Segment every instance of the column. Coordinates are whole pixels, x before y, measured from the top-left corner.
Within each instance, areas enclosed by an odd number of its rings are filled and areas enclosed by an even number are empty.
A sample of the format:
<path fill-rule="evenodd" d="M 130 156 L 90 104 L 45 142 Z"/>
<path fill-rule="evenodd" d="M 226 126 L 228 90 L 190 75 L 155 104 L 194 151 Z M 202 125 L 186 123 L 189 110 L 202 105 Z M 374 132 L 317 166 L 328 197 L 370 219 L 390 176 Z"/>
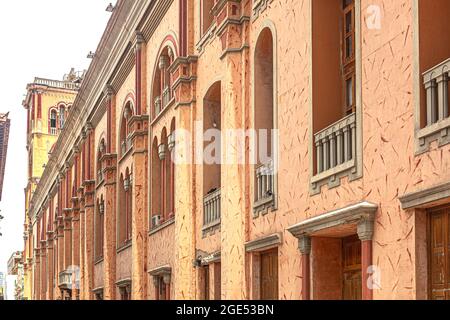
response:
<path fill-rule="evenodd" d="M 53 236 L 53 231 L 48 231 L 47 234 L 47 294 L 46 299 L 51 301 L 52 299 L 53 301 L 54 278 L 54 262 L 53 264 L 54 258 Z"/>
<path fill-rule="evenodd" d="M 373 234 L 374 228 L 374 221 L 369 219 L 364 219 L 359 222 L 357 229 L 358 235 L 361 241 L 361 260 L 362 268 L 362 300 L 373 300 L 373 284 L 370 278 L 372 272 L 371 268 L 373 264 L 372 245 Z"/>
<path fill-rule="evenodd" d="M 302 300 L 311 300 L 311 277 L 310 266 L 311 242 L 311 238 L 306 235 L 299 238 L 299 249 L 301 253 L 302 257 Z"/>
<path fill-rule="evenodd" d="M 105 202 L 104 245 L 104 300 L 114 300 L 116 297 L 116 251 L 117 247 L 116 242 L 116 233 L 117 229 L 116 222 L 116 186 L 117 182 L 116 165 L 117 158 L 115 154 L 106 154 L 103 159 L 103 168 L 105 168 Z"/>
<path fill-rule="evenodd" d="M 94 221 L 95 185 L 93 164 L 95 160 L 94 143 L 94 133 L 91 125 L 88 123 L 84 129 L 86 134 L 85 149 L 86 153 L 85 158 L 85 167 L 86 171 L 84 177 L 84 195 L 85 199 L 84 214 L 84 244 L 83 249 L 84 253 L 84 300 L 93 300 L 94 296 L 93 292 L 94 286 Z"/>

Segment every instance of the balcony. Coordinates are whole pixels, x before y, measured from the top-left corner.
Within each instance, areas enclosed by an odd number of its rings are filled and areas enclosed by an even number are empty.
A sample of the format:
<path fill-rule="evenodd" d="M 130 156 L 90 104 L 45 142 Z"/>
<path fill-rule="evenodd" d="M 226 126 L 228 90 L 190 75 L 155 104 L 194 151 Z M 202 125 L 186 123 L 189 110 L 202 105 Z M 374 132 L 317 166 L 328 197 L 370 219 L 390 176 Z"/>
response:
<path fill-rule="evenodd" d="M 56 135 L 58 134 L 58 129 L 54 127 L 51 127 L 50 130 L 50 134 L 55 136 Z"/>
<path fill-rule="evenodd" d="M 222 190 L 218 189 L 207 194 L 204 198 L 204 215 L 203 228 L 203 232 L 206 233 L 220 226 L 221 220 L 221 191 Z"/>
<path fill-rule="evenodd" d="M 316 167 L 317 173 L 312 179 L 314 192 L 317 192 L 318 185 L 329 179 L 329 186 L 332 187 L 339 184 L 339 176 L 350 171 L 354 174 L 356 170 L 357 136 L 356 114 L 353 113 L 314 135 L 314 139 L 316 151 Z"/>
<path fill-rule="evenodd" d="M 72 289 L 73 285 L 73 273 L 70 271 L 66 270 L 59 273 L 59 283 L 58 287 L 61 289 Z"/>
<path fill-rule="evenodd" d="M 123 157 L 131 148 L 132 146 L 131 136 L 128 136 L 125 140 L 121 142 L 121 153 Z"/>
<path fill-rule="evenodd" d="M 440 146 L 450 143 L 450 128 L 449 105 L 449 88 L 448 83 L 450 79 L 450 59 L 448 59 L 423 74 L 423 83 L 426 95 L 426 127 L 418 131 L 419 145 L 419 153 L 427 150 L 431 141 L 438 140 L 439 147 Z"/>
<path fill-rule="evenodd" d="M 273 209 L 275 202 L 275 193 L 274 174 L 273 161 L 265 165 L 261 165 L 256 168 L 255 173 L 255 193 L 256 197 L 254 205 L 254 213 L 257 214 L 260 212 L 265 211 L 272 207 Z"/>

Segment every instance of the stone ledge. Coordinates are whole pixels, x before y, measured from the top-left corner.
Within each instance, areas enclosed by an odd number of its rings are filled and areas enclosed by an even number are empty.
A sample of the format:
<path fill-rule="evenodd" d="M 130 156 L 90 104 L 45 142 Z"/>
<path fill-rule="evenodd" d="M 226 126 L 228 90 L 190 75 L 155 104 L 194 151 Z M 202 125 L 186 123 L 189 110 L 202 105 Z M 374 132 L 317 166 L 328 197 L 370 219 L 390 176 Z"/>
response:
<path fill-rule="evenodd" d="M 245 243 L 245 246 L 246 252 L 254 252 L 263 251 L 271 248 L 276 247 L 282 244 L 282 235 L 281 233 L 277 233 L 272 235 L 255 240 Z"/>
<path fill-rule="evenodd" d="M 149 231 L 149 236 L 151 236 L 170 226 L 175 223 L 175 218 L 173 218 L 164 222 L 158 226 L 154 228 Z"/>
<path fill-rule="evenodd" d="M 299 238 L 305 235 L 311 235 L 322 230 L 356 222 L 366 219 L 367 220 L 374 220 L 378 207 L 377 205 L 367 202 L 362 202 L 340 209 L 323 214 L 299 223 L 287 229 L 287 230 L 296 237 Z"/>
<path fill-rule="evenodd" d="M 439 185 L 415 192 L 407 194 L 399 198 L 403 210 L 414 208 L 425 208 L 433 206 L 437 202 L 446 200 L 446 199 L 450 201 L 450 182 L 443 184 Z"/>

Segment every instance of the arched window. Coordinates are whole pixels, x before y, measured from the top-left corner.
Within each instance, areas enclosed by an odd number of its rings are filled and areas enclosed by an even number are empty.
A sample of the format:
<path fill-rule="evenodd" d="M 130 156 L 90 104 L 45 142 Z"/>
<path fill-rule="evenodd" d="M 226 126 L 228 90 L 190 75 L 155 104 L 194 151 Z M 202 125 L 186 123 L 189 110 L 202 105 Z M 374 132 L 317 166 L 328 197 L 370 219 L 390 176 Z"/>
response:
<path fill-rule="evenodd" d="M 161 194 L 162 184 L 161 173 L 162 171 L 161 160 L 159 151 L 165 151 L 162 147 L 158 144 L 158 139 L 155 137 L 152 144 L 151 153 L 151 192 L 151 211 L 152 215 L 151 224 L 151 230 L 159 226 L 162 220 L 163 214 L 162 198 Z M 161 154 L 163 156 L 165 156 L 165 152 L 164 155 Z"/>
<path fill-rule="evenodd" d="M 274 53 L 273 49 L 274 43 L 272 33 L 269 28 L 265 28 L 261 33 L 258 39 L 255 49 L 254 80 L 254 124 L 256 132 L 255 146 L 254 150 L 256 154 L 255 191 L 255 211 L 264 210 L 274 205 L 274 197 L 273 156 L 274 158 L 273 134 L 275 114 L 274 105 Z"/>
<path fill-rule="evenodd" d="M 200 1 L 201 9 L 201 31 L 202 35 L 206 34 L 207 30 L 208 31 L 212 24 L 214 19 L 214 16 L 212 12 L 212 8 L 213 8 L 216 1 L 214 0 L 202 0 L 204 1 Z"/>
<path fill-rule="evenodd" d="M 64 127 L 65 122 L 66 118 L 66 107 L 64 105 L 60 105 L 59 108 L 59 125 L 60 129 L 63 129 Z"/>
<path fill-rule="evenodd" d="M 102 139 L 99 144 L 97 155 L 97 184 L 99 184 L 104 181 L 103 167 L 102 160 L 103 157 L 106 151 L 106 144 L 104 139 Z"/>
<path fill-rule="evenodd" d="M 175 119 L 172 119 L 170 132 L 171 132 L 167 139 L 168 157 L 166 161 L 167 183 L 166 189 L 167 197 L 168 219 L 174 218 L 175 214 L 175 167 L 173 151 L 175 147 Z"/>
<path fill-rule="evenodd" d="M 131 116 L 133 116 L 133 107 L 131 103 L 132 102 L 128 102 L 125 107 L 122 116 L 120 126 L 120 136 L 121 156 L 125 155 L 130 149 L 131 147 L 131 140 L 129 136 L 130 132 L 129 131 L 128 122 Z"/>
<path fill-rule="evenodd" d="M 172 50 L 168 45 L 162 51 L 158 59 L 158 65 L 156 70 L 154 79 L 153 84 L 153 92 L 154 104 L 153 115 L 154 117 L 158 116 L 161 111 L 169 105 L 173 98 L 171 86 L 172 86 L 170 74 L 169 69 L 172 64 L 174 60 L 174 54 Z"/>
<path fill-rule="evenodd" d="M 49 133 L 52 135 L 57 135 L 57 110 L 53 109 L 50 111 L 49 124 Z"/>
<path fill-rule="evenodd" d="M 121 174 L 120 178 L 119 193 L 119 201 L 118 224 L 118 232 L 119 246 L 128 244 L 132 238 L 132 175 L 127 167 L 125 174 Z"/>

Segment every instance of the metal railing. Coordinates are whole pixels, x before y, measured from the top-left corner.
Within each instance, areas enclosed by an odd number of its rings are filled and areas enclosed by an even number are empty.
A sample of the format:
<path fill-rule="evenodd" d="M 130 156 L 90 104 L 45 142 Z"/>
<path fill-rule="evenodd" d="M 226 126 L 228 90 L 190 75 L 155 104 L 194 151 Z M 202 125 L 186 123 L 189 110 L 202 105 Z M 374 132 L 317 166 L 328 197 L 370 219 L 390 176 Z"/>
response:
<path fill-rule="evenodd" d="M 353 160 L 356 158 L 356 114 L 353 113 L 316 134 L 314 139 L 316 148 L 317 166 L 317 174 L 320 174 L 344 164 Z"/>
<path fill-rule="evenodd" d="M 54 127 L 51 127 L 50 130 L 50 134 L 53 135 L 57 135 L 58 133 L 58 129 Z"/>
<path fill-rule="evenodd" d="M 221 218 L 221 190 L 219 189 L 207 194 L 204 198 L 204 220 L 203 222 L 204 228 L 210 228 L 220 224 Z"/>
<path fill-rule="evenodd" d="M 449 100 L 448 83 L 450 79 L 450 58 L 427 71 L 423 74 L 425 91 L 426 91 L 426 101 L 427 119 L 426 123 L 428 127 L 449 117 Z"/>

